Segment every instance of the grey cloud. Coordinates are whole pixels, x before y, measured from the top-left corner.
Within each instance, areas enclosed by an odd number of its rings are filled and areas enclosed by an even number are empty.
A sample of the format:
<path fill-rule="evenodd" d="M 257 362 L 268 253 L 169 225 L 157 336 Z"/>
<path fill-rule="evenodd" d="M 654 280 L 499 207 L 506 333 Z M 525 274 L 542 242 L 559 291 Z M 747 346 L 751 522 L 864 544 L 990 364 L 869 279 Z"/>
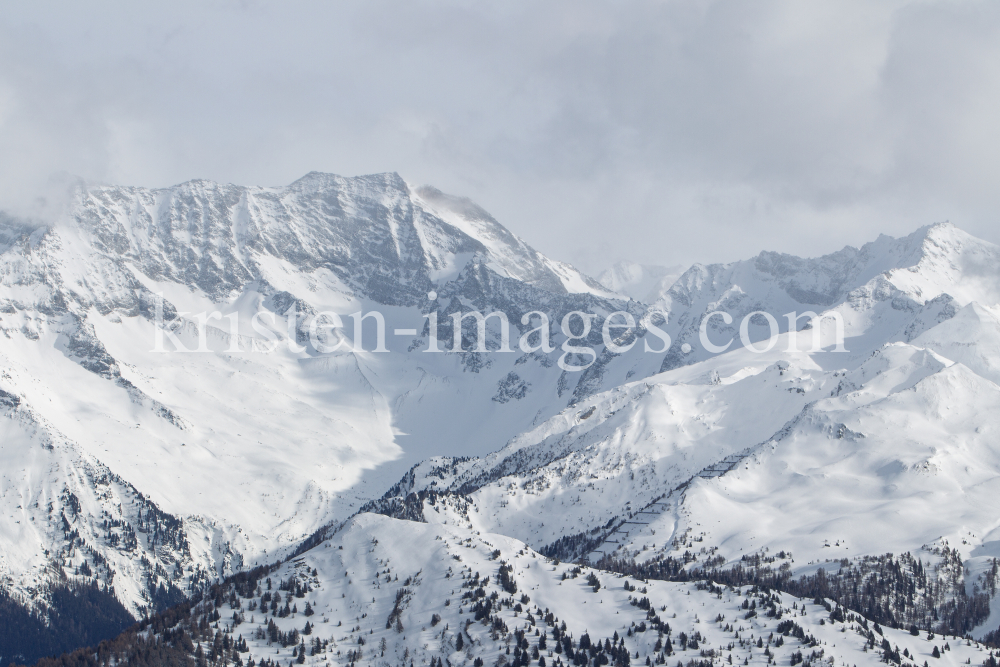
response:
<path fill-rule="evenodd" d="M 314 169 L 349 174 L 396 170 L 409 180 L 471 197 L 541 250 L 595 272 L 619 258 L 661 263 L 739 259 L 765 248 L 814 255 L 943 219 L 999 242 L 1000 129 L 993 117 L 1000 101 L 1000 7 L 990 2 L 843 2 L 829 3 L 712 1 L 499 3 L 370 1 L 341 3 L 184 1 L 158 6 L 129 3 L 25 3 L 8 6 L 0 19 L 0 202 L 25 211 L 51 188 L 51 175 L 68 172 L 92 180 L 163 186 L 198 176 L 240 183 L 282 184 Z"/>

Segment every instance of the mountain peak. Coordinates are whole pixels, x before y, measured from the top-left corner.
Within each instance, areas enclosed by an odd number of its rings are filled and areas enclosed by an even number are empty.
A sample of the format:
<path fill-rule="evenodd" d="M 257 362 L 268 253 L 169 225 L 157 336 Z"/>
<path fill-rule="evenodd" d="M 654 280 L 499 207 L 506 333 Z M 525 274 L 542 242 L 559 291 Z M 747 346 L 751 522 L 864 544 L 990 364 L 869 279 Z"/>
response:
<path fill-rule="evenodd" d="M 317 185 L 340 184 L 350 181 L 389 184 L 398 189 L 406 189 L 406 184 L 403 178 L 396 172 L 379 172 L 351 177 L 347 177 L 332 173 L 313 170 L 293 182 L 287 187 L 292 188 L 308 185 Z"/>
<path fill-rule="evenodd" d="M 888 256 L 895 260 L 895 265 L 884 273 L 892 284 L 919 301 L 928 301 L 944 293 L 950 294 L 961 306 L 974 301 L 988 305 L 1000 303 L 1000 272 L 996 271 L 1000 263 L 1000 246 L 975 237 L 949 222 L 942 222 L 922 227 L 906 237 L 889 241 L 883 244 L 889 251 Z"/>

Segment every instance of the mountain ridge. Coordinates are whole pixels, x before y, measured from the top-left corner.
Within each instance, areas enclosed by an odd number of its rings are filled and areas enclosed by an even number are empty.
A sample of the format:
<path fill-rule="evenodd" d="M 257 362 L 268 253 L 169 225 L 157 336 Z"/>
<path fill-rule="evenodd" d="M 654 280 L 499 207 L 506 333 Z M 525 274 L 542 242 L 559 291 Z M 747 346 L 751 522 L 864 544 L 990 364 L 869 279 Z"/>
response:
<path fill-rule="evenodd" d="M 793 572 L 811 576 L 827 552 L 852 558 L 920 548 L 945 535 L 970 567 L 970 588 L 999 550 L 974 502 L 988 481 L 948 468 L 948 482 L 965 495 L 936 526 L 961 520 L 977 537 L 914 530 L 909 522 L 867 542 L 845 530 L 857 553 L 810 542 L 816 517 L 789 515 L 788 529 L 749 535 L 744 527 L 790 510 L 789 489 L 827 489 L 812 469 L 787 475 L 812 452 L 855 440 L 877 449 L 892 439 L 868 424 L 893 418 L 917 457 L 897 470 L 886 454 L 872 477 L 861 450 L 842 450 L 865 492 L 855 499 L 857 515 L 880 520 L 878 506 L 928 510 L 923 498 L 940 494 L 928 445 L 948 452 L 941 424 L 957 424 L 943 407 L 952 396 L 980 406 L 964 417 L 989 434 L 997 376 L 992 351 L 998 348 L 999 249 L 948 225 L 929 225 L 900 240 L 888 237 L 811 260 L 773 253 L 726 265 L 693 265 L 652 305 L 628 299 L 561 262 L 542 256 L 472 202 L 427 187 L 413 188 L 395 173 L 349 178 L 314 172 L 283 188 L 248 188 L 197 181 L 157 190 L 103 186 L 83 189 L 66 219 L 50 226 L 0 219 L 0 398 L 5 462 L 35 456 L 4 481 L 0 526 L 10 544 L 36 545 L 29 557 L 0 560 L 4 588 L 16 595 L 41 591 L 39 613 L 46 613 L 45 585 L 66 582 L 102 586 L 136 617 L 203 590 L 214 580 L 332 543 L 345 523 L 374 512 L 428 523 L 430 534 L 447 526 L 516 540 L 533 554 L 665 562 L 704 544 L 686 567 L 736 566 L 743 554 L 794 551 Z M 592 365 L 577 374 L 558 367 L 567 336 L 556 331 L 554 352 L 502 352 L 496 321 L 484 329 L 487 352 L 475 351 L 477 331 L 471 322 L 457 335 L 463 351 L 425 355 L 432 333 L 450 349 L 450 317 L 471 310 L 505 313 L 515 349 L 528 311 L 541 311 L 555 324 L 572 311 L 594 313 Z M 388 337 L 407 330 L 385 355 L 362 345 L 322 353 L 309 336 L 309 322 L 324 310 L 346 316 L 354 310 L 383 312 Z M 770 313 L 780 323 L 774 346 L 761 354 L 739 343 L 740 321 L 755 311 Z M 605 317 L 624 310 L 639 324 L 611 350 L 600 335 Z M 970 435 L 970 463 L 1000 477 L 984 436 Z M 653 310 L 662 310 L 671 344 L 658 353 L 645 318 Z M 715 310 L 727 310 L 734 322 L 713 315 L 705 330 L 715 345 L 736 341 L 722 354 L 701 345 L 700 328 Z M 916 495 L 883 496 L 882 478 L 905 479 Z M 806 310 L 825 316 L 813 327 L 798 319 L 791 333 L 783 315 Z M 810 499 L 832 516 L 848 517 L 843 498 L 827 490 L 833 505 Z M 153 341 L 168 334 L 193 352 L 156 352 Z M 756 319 L 748 320 L 749 340 L 762 348 L 769 331 Z M 322 340 L 359 344 L 349 325 Z M 747 485 L 774 489 L 768 497 L 732 495 Z M 836 352 L 836 315 L 843 321 L 846 353 Z M 197 315 L 214 309 L 222 318 L 207 326 Z M 255 353 L 254 345 L 276 343 L 272 353 Z M 272 322 L 261 330 L 248 326 L 253 317 Z M 31 523 L 40 527 L 29 541 L 22 532 Z"/>

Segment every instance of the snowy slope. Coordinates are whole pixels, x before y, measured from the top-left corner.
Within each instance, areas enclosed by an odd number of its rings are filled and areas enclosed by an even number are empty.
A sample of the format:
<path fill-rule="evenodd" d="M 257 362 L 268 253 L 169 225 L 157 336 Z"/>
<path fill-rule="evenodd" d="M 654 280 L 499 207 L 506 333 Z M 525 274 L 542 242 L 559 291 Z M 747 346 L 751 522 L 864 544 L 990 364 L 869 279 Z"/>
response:
<path fill-rule="evenodd" d="M 1000 469 L 994 434 L 1000 430 L 1000 390 L 995 383 L 928 349 L 898 342 L 887 346 L 855 369 L 826 372 L 801 353 L 789 359 L 750 359 L 746 351 L 723 356 L 597 395 L 518 437 L 496 455 L 450 465 L 442 459 L 419 467 L 394 492 L 398 497 L 415 492 L 458 493 L 470 500 L 469 521 L 478 530 L 509 534 L 553 555 L 653 559 L 685 557 L 693 550 L 692 566 L 736 566 L 747 556 L 790 552 L 792 573 L 813 573 L 819 563 L 952 546 L 965 562 L 966 586 L 986 586 L 980 578 L 1000 552 L 996 539 Z M 422 517 L 431 524 L 455 521 L 455 515 L 430 509 L 425 498 Z M 996 620 L 982 623 L 981 632 L 995 629 Z"/>
<path fill-rule="evenodd" d="M 394 338 L 395 330 L 425 331 L 427 310 L 440 310 L 444 348 L 450 348 L 449 309 L 504 309 L 518 326 L 521 313 L 541 308 L 557 319 L 570 310 L 617 310 L 612 294 L 571 267 L 540 255 L 471 203 L 425 188 L 418 194 L 393 173 L 351 179 L 313 173 L 285 188 L 249 188 L 194 181 L 161 191 L 108 186 L 83 189 L 69 215 L 50 227 L 5 219 L 0 252 L 0 358 L 6 371 L 2 388 L 19 401 L 7 417 L 16 422 L 26 413 L 48 424 L 81 455 L 114 471 L 199 537 L 198 548 L 163 555 L 167 582 L 185 591 L 206 571 L 211 577 L 275 559 L 322 526 L 349 516 L 365 501 L 378 496 L 413 463 L 433 454 L 469 452 L 467 433 L 485 425 L 488 430 L 475 452 L 485 454 L 570 400 L 565 376 L 550 360 L 514 353 L 485 358 L 475 354 L 423 356 L 409 349 L 420 333 Z M 374 310 L 384 313 L 392 351 L 385 355 L 348 349 L 322 355 L 309 344 L 305 319 L 323 310 L 347 315 Z M 14 594 L 31 595 L 69 542 L 61 532 L 48 532 L 28 560 L 6 558 L 2 572 Z M 134 614 L 151 606 L 142 575 L 114 567 L 99 582 L 117 581 L 116 593 Z M 156 351 L 158 307 L 174 336 L 190 353 Z M 42 447 L 42 436 L 23 435 L 0 442 L 4 459 L 16 460 L 24 446 Z M 5 489 L 2 522 L 15 535 L 20 497 Z M 67 482 L 60 476 L 43 483 L 37 494 L 58 498 Z M 99 502 L 103 490 L 87 484 L 75 491 L 86 507 Z M 249 324 L 259 314 L 277 345 L 270 354 L 258 351 L 274 344 Z M 199 314 L 217 310 L 222 317 L 200 327 Z M 95 559 L 105 558 L 118 547 L 102 543 Z M 238 318 L 237 336 L 231 334 L 229 316 Z M 100 511 L 80 521 L 102 523 Z M 447 424 L 433 416 L 455 412 Z M 341 337 L 354 338 L 349 323 Z"/>
<path fill-rule="evenodd" d="M 617 519 L 674 493 L 669 509 L 659 506 L 632 530 L 622 550 L 644 544 L 670 550 L 672 539 L 693 528 L 730 560 L 763 548 L 790 550 L 809 560 L 914 549 L 944 537 L 957 544 L 971 531 L 982 539 L 995 528 L 995 486 L 1000 480 L 1000 467 L 990 434 L 999 427 L 996 405 L 1000 392 L 995 384 L 927 349 L 896 343 L 884 348 L 855 370 L 824 371 L 803 355 L 793 360 L 751 360 L 743 367 L 724 366 L 716 360 L 646 379 L 588 399 L 519 437 L 495 455 L 458 465 L 457 474 L 441 479 L 431 467 L 416 468 L 417 479 L 401 490 L 448 489 L 470 493 L 479 508 L 476 526 L 511 533 L 539 549 L 564 536 Z M 826 542 L 840 541 L 840 550 L 827 551 Z M 740 462 L 727 471 L 719 463 L 727 460 Z"/>
<path fill-rule="evenodd" d="M 742 603 L 749 598 L 756 604 L 762 599 L 729 589 L 718 595 L 690 584 L 631 581 L 642 590 L 634 595 L 625 589 L 626 578 L 597 572 L 601 588 L 596 593 L 587 581 L 590 570 L 553 562 L 501 535 L 471 533 L 458 527 L 437 531 L 423 525 L 360 514 L 344 532 L 269 576 L 274 580 L 300 576 L 315 568 L 314 591 L 305 598 L 317 612 L 316 633 L 331 640 L 326 659 L 344 665 L 346 651 L 360 649 L 367 660 L 400 663 L 406 650 L 415 663 L 425 664 L 433 655 L 457 664 L 471 663 L 477 656 L 494 665 L 502 654 L 507 662 L 514 658 L 506 652 L 515 629 L 523 628 L 532 648 L 538 643 L 534 630 L 547 632 L 547 660 L 567 660 L 564 650 L 554 651 L 552 628 L 562 628 L 577 646 L 584 632 L 597 642 L 616 634 L 624 640 L 634 664 L 642 664 L 647 656 L 656 657 L 655 643 L 669 635 L 675 648 L 671 660 L 688 660 L 711 648 L 720 660 L 728 654 L 766 663 L 764 650 L 740 644 L 739 640 L 773 637 L 768 649 L 781 664 L 803 647 L 802 641 L 786 639 L 780 648 L 773 645 L 779 620 L 762 613 L 747 619 Z M 819 623 L 830 615 L 821 607 L 783 594 L 777 606 L 816 639 L 820 649 L 837 663 L 874 662 L 875 656 L 861 650 L 865 643 L 851 624 Z M 473 601 L 468 598 L 486 578 L 483 601 L 496 592 L 495 614 L 511 632 L 506 635 L 473 620 Z M 918 656 L 931 655 L 933 642 L 896 631 L 886 635 Z M 950 641 L 956 665 L 980 651 L 951 636 L 937 642 Z M 500 563 L 512 564 L 517 591 L 512 594 L 497 584 Z M 260 640 L 251 643 L 251 654 L 288 657 L 289 649 L 269 650 L 274 646 Z M 652 612 L 664 622 L 663 634 L 653 629 L 648 611 L 630 602 L 647 597 Z M 400 590 L 406 588 L 398 626 L 385 628 Z M 274 621 L 281 629 L 290 630 L 305 624 L 301 616 Z M 680 633 L 700 637 L 698 649 L 678 646 Z M 463 633 L 466 651 L 455 650 L 457 634 Z M 248 637 L 253 625 L 243 624 L 236 629 Z M 383 638 L 387 639 L 384 656 L 380 645 Z M 431 626 L 435 612 L 442 620 Z M 500 603 L 509 597 L 510 607 Z"/>
<path fill-rule="evenodd" d="M 980 664 L 988 655 L 982 645 L 951 636 L 892 630 L 835 607 L 825 600 L 808 600 L 752 587 L 722 587 L 629 578 L 547 559 L 507 536 L 474 532 L 466 526 L 440 527 L 361 514 L 335 536 L 275 570 L 211 595 L 171 629 L 168 643 L 187 650 L 198 655 L 193 639 L 218 658 L 230 643 L 239 659 L 264 664 L 346 665 L 351 664 L 547 665 L 596 664 L 629 665 L 687 663 L 710 665 L 830 664 L 877 665 L 893 650 L 909 664 Z"/>
<path fill-rule="evenodd" d="M 666 357 L 663 370 L 712 356 L 698 344 L 698 331 L 704 316 L 716 310 L 727 311 L 735 321 L 728 326 L 717 316 L 709 324 L 709 339 L 716 345 L 738 336 L 740 320 L 756 310 L 773 314 L 781 332 L 788 331 L 787 313 L 838 312 L 845 322 L 846 346 L 859 360 L 886 342 L 910 340 L 972 301 L 987 305 L 1000 303 L 1000 288 L 995 267 L 1000 259 L 1000 248 L 966 234 L 947 222 L 922 228 L 901 240 L 883 236 L 857 249 L 848 246 L 839 252 L 809 260 L 767 251 L 753 259 L 726 265 L 696 265 L 683 274 L 655 305 L 670 313 L 671 331 L 677 341 L 690 343 L 695 350 L 688 358 L 677 352 Z M 769 332 L 762 318 L 755 318 L 749 329 L 750 340 L 766 340 Z M 828 336 L 832 321 L 823 320 L 823 336 Z M 800 329 L 806 320 L 796 323 Z"/>
<path fill-rule="evenodd" d="M 424 186 L 413 190 L 414 202 L 483 245 L 489 256 L 489 267 L 503 275 L 555 293 L 589 293 L 605 297 L 615 297 L 618 290 L 612 289 L 578 271 L 570 265 L 551 259 L 540 254 L 497 222 L 490 214 L 469 200 L 448 195 L 432 187 Z M 444 270 L 435 280 L 439 282 L 449 277 L 448 270 Z M 445 266 L 455 268 L 455 262 L 442 262 Z"/>
<path fill-rule="evenodd" d="M 413 189 L 394 174 L 349 178 L 313 173 L 284 188 L 254 188 L 195 181 L 161 190 L 104 186 L 82 190 L 70 215 L 49 227 L 5 219 L 0 226 L 0 457 L 3 461 L 0 573 L 7 591 L 44 600 L 46 585 L 68 577 L 106 585 L 138 617 L 215 578 L 286 557 L 308 537 L 381 541 L 398 531 L 413 542 L 455 540 L 455 530 L 565 558 L 685 559 L 686 567 L 736 566 L 747 556 L 787 551 L 793 574 L 810 574 L 829 559 L 925 552 L 950 544 L 968 568 L 962 583 L 971 590 L 1000 554 L 995 517 L 999 466 L 992 439 L 998 420 L 1000 249 L 942 224 L 809 260 L 769 252 L 741 263 L 692 267 L 655 298 L 673 342 L 666 350 L 646 352 L 653 335 L 640 327 L 627 353 L 603 348 L 601 318 L 622 309 L 641 321 L 649 306 L 617 293 L 646 279 L 627 266 L 603 284 L 538 253 L 474 204 L 427 187 Z M 426 354 L 434 314 L 442 348 L 452 348 L 451 314 L 473 310 L 506 314 L 515 351 L 523 314 L 541 310 L 556 324 L 570 311 L 595 312 L 595 363 L 580 374 L 559 369 L 561 333 L 552 353 L 501 353 L 495 323 L 488 328 L 488 352 L 473 352 L 475 329 L 468 322 L 461 353 Z M 738 344 L 740 318 L 758 309 L 776 316 L 782 332 L 771 350 L 759 354 Z M 815 350 L 810 329 L 788 334 L 786 311 L 839 314 L 844 323 L 846 352 L 835 351 L 833 320 L 823 320 Z M 375 354 L 369 327 L 358 350 L 348 314 L 376 310 L 384 314 L 390 351 Z M 324 352 L 309 341 L 307 321 L 325 310 L 349 321 L 323 340 L 338 349 Z M 707 313 L 730 312 L 732 326 L 714 316 L 708 331 L 716 345 L 737 337 L 724 354 L 704 350 L 697 333 Z M 584 599 L 555 597 L 550 605 L 568 619 Z M 194 353 L 156 351 L 155 340 L 168 334 Z M 222 317 L 199 329 L 198 313 L 214 310 Z M 422 523 L 357 514 L 362 508 Z M 754 321 L 750 339 L 763 340 L 767 328 Z M 976 631 L 981 636 L 997 625 L 995 616 Z M 263 314 L 264 330 L 248 325 Z M 156 328 L 160 309 L 168 331 Z"/>
<path fill-rule="evenodd" d="M 984 378 L 996 383 L 1000 383 L 1000 314 L 995 306 L 985 306 L 971 301 L 951 318 L 930 329 L 914 339 L 913 344 L 929 348 L 951 360 L 960 363 Z"/>

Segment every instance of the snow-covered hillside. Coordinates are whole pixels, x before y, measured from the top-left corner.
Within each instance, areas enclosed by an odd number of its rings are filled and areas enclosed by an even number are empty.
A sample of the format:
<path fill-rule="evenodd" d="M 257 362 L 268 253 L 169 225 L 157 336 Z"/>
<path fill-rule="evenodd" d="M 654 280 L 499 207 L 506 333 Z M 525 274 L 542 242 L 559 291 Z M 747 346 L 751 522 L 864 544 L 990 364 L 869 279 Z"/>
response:
<path fill-rule="evenodd" d="M 249 188 L 196 181 L 163 190 L 101 186 L 81 190 L 67 216 L 50 225 L 4 219 L 0 249 L 0 390 L 12 398 L 1 407 L 12 434 L 0 442 L 6 473 L 0 522 L 14 547 L 3 553 L 0 568 L 8 592 L 45 603 L 47 585 L 68 579 L 114 586 L 115 595 L 137 616 L 159 607 L 201 581 L 278 558 L 322 526 L 348 518 L 364 502 L 378 496 L 412 464 L 430 455 L 487 453 L 572 400 L 576 375 L 563 373 L 546 355 L 465 353 L 426 355 L 428 312 L 438 313 L 443 349 L 451 349 L 451 312 L 503 310 L 514 325 L 514 350 L 523 313 L 540 309 L 557 322 L 568 311 L 607 312 L 625 308 L 641 317 L 642 304 L 627 304 L 574 268 L 539 254 L 473 204 L 429 188 L 413 189 L 393 173 L 352 179 L 312 173 L 286 188 Z M 146 534 L 145 518 L 127 502 L 100 486 L 101 473 L 78 474 L 79 460 L 112 472 L 176 524 L 176 543 L 124 540 L 118 532 Z M 358 348 L 320 354 L 309 335 L 309 322 L 323 312 L 338 313 L 349 325 L 321 342 L 353 341 L 350 313 L 374 311 L 385 318 L 389 352 L 376 354 L 375 321 L 368 323 Z M 64 443 L 75 463 L 51 463 L 50 440 Z M 466 332 L 463 349 L 474 350 L 475 326 Z M 25 456 L 37 465 L 17 467 Z"/>
<path fill-rule="evenodd" d="M 693 540 L 712 549 L 708 556 L 737 564 L 744 555 L 767 551 L 793 551 L 799 564 L 920 548 L 944 538 L 959 548 L 964 558 L 995 557 L 996 501 L 1000 472 L 993 434 L 999 428 L 1000 386 L 926 348 L 894 342 L 853 370 L 824 371 L 804 353 L 760 358 L 743 351 L 636 382 L 586 400 L 519 437 L 502 450 L 482 459 L 455 463 L 450 472 L 442 459 L 417 467 L 396 495 L 426 490 L 459 492 L 473 500 L 472 522 L 480 529 L 511 534 L 541 550 L 566 556 L 613 554 L 645 559 L 684 552 Z M 557 543 L 578 537 L 576 550 Z"/>
<path fill-rule="evenodd" d="M 725 265 L 695 265 L 685 272 L 655 305 L 671 313 L 671 332 L 677 341 L 690 343 L 701 360 L 711 355 L 696 343 L 703 316 L 715 310 L 726 311 L 734 320 L 729 326 L 716 316 L 709 324 L 710 339 L 718 345 L 738 335 L 741 318 L 757 310 L 774 315 L 780 332 L 788 331 L 786 313 L 837 312 L 845 319 L 846 347 L 859 360 L 886 342 L 910 340 L 972 301 L 989 306 L 1000 302 L 1000 284 L 996 267 L 1000 261 L 1000 248 L 970 236 L 948 222 L 922 228 L 901 240 L 883 236 L 857 249 L 850 247 L 816 259 L 805 259 L 766 251 L 753 259 Z M 769 332 L 761 317 L 751 322 L 749 333 L 752 340 L 765 340 Z M 692 362 L 677 352 L 665 359 L 664 370 Z M 824 319 L 824 335 L 833 322 Z M 800 329 L 806 320 L 796 323 Z"/>
<path fill-rule="evenodd" d="M 4 218 L 0 225 L 0 516 L 2 592 L 42 614 L 55 586 L 94 583 L 138 618 L 203 589 L 207 582 L 296 554 L 341 558 L 344 540 L 440 545 L 487 539 L 510 558 L 586 560 L 620 572 L 642 566 L 680 578 L 771 562 L 765 577 L 813 577 L 819 566 L 837 562 L 846 577 L 868 559 L 927 558 L 927 605 L 966 605 L 947 627 L 983 637 L 1000 623 L 988 610 L 995 590 L 999 467 L 994 442 L 1000 411 L 1000 249 L 944 223 L 811 260 L 770 253 L 729 265 L 694 265 L 675 280 L 666 272 L 623 264 L 600 282 L 537 252 L 470 201 L 407 184 L 395 174 L 349 178 L 313 173 L 284 188 L 241 187 L 196 181 L 161 190 L 105 186 L 82 189 L 64 218 L 46 225 Z M 619 627 L 562 590 L 569 584 L 538 578 L 532 604 L 559 610 L 578 638 L 587 627 Z M 780 333 L 765 353 L 741 345 L 740 322 L 756 310 L 774 317 Z M 510 324 L 510 352 L 503 352 L 498 317 L 485 324 L 483 352 L 474 320 L 466 321 L 453 353 L 452 314 L 502 312 Z M 554 350 L 523 351 L 517 340 L 538 322 L 521 319 L 536 310 L 552 321 Z M 639 325 L 610 346 L 601 333 L 605 317 L 625 310 Z M 586 339 L 566 339 L 558 324 L 573 310 L 596 315 Z M 937 612 L 889 601 L 879 610 L 930 628 Z M 561 366 L 568 340 L 595 350 L 582 373 Z M 377 311 L 385 320 L 386 352 L 376 350 L 376 319 L 354 331 L 351 314 Z M 665 600 L 704 594 L 691 584 L 648 582 Z M 647 304 L 621 295 L 654 276 L 661 283 Z M 769 329 L 759 314 L 745 325 L 748 338 L 762 348 Z M 444 551 L 413 567 L 444 572 L 456 553 Z M 456 627 L 436 588 L 423 604 Z M 331 588 L 339 563 L 309 561 Z M 432 634 L 395 646 L 413 656 Z M 786 312 L 823 315 L 788 326 Z M 624 613 L 628 595 L 601 601 Z M 360 589 L 336 589 L 346 599 L 362 599 Z M 670 334 L 668 346 L 651 326 Z"/>
<path fill-rule="evenodd" d="M 535 665 L 704 665 L 875 665 L 881 662 L 946 665 L 982 664 L 993 655 L 982 644 L 949 634 L 892 629 L 860 616 L 823 597 L 806 599 L 756 586 L 720 586 L 712 583 L 645 580 L 549 559 L 505 535 L 481 533 L 467 524 L 431 525 L 362 513 L 327 541 L 277 567 L 207 590 L 197 603 L 139 626 L 139 630 L 93 654 L 84 650 L 75 655 L 75 664 L 89 664 L 102 655 L 121 662 L 147 654 L 151 646 L 165 659 L 258 665 Z"/>
<path fill-rule="evenodd" d="M 851 664 L 875 663 L 879 656 L 870 645 L 873 638 L 880 649 L 883 638 L 919 665 L 948 642 L 952 664 L 985 660 L 982 647 L 954 636 L 913 635 L 908 632 L 874 627 L 858 616 L 831 615 L 829 604 L 749 587 L 727 587 L 637 579 L 549 559 L 505 535 L 484 533 L 466 525 L 431 526 L 361 514 L 336 536 L 269 575 L 271 581 L 293 581 L 311 589 L 302 599 L 290 598 L 300 611 L 311 605 L 315 638 L 299 636 L 307 647 L 317 639 L 330 640 L 314 661 L 402 664 L 428 664 L 435 658 L 454 664 L 516 664 L 518 653 L 527 652 L 521 663 L 580 664 L 601 650 L 615 664 L 662 664 L 703 660 L 710 663 L 789 664 L 797 652 L 810 663 Z M 275 660 L 291 658 L 289 648 L 260 636 L 270 621 L 243 606 L 238 617 L 251 622 L 233 630 L 249 639 L 249 653 Z M 303 630 L 302 615 L 272 620 L 279 631 Z M 577 658 L 584 636 L 601 648 Z"/>

